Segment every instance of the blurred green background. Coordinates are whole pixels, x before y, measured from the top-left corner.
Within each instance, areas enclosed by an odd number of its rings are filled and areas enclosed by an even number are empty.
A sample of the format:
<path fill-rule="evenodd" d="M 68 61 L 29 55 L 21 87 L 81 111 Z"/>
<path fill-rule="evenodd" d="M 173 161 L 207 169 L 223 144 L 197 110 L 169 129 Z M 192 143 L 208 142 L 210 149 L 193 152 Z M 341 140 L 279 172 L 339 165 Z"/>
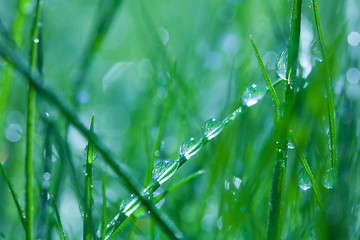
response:
<path fill-rule="evenodd" d="M 77 107 L 77 112 L 85 126 L 90 126 L 91 113 L 95 113 L 95 131 L 112 150 L 140 184 L 144 185 L 145 177 L 159 130 L 165 99 L 169 103 L 157 159 L 178 159 L 180 145 L 189 137 L 201 137 L 201 127 L 206 120 L 213 117 L 223 119 L 240 105 L 242 91 L 251 84 L 265 84 L 249 39 L 250 34 L 257 46 L 271 80 L 276 80 L 275 59 L 289 42 L 292 1 L 240 0 L 124 0 L 117 8 L 111 7 L 114 1 L 76 0 L 43 0 L 41 49 L 43 53 L 43 72 L 48 84 L 66 101 Z M 360 235 L 359 141 L 360 131 L 359 101 L 360 97 L 360 44 L 359 0 L 333 1 L 319 0 L 321 24 L 328 53 L 331 79 L 333 83 L 339 165 L 339 184 L 336 190 L 323 187 L 321 183 L 325 173 L 331 166 L 330 161 L 328 119 L 322 68 L 314 58 L 311 45 L 318 40 L 311 0 L 304 0 L 303 5 L 298 69 L 296 83 L 297 108 L 294 127 L 325 202 L 325 212 L 321 214 L 312 191 L 299 189 L 297 175 L 302 168 L 294 150 L 290 149 L 286 179 L 283 220 L 283 237 L 287 239 L 358 239 Z M 161 189 L 163 190 L 197 170 L 203 169 L 207 172 L 169 194 L 161 208 L 175 223 L 187 239 L 262 239 L 266 238 L 275 150 L 272 138 L 273 114 L 271 96 L 267 95 L 262 101 L 244 113 L 178 171 Z M 13 73 L 10 92 L 1 121 L 0 161 L 4 164 L 22 205 L 24 207 L 24 169 L 27 86 L 18 73 Z M 70 239 L 80 239 L 82 234 L 82 219 L 66 164 L 59 155 L 55 144 L 50 183 L 57 177 L 57 169 L 62 168 L 57 202 L 64 229 Z M 122 182 L 103 162 L 100 155 L 94 163 L 94 219 L 98 226 L 101 216 L 101 177 L 104 169 L 107 173 L 106 193 L 108 222 L 117 214 L 121 200 L 129 194 Z M 13 201 L 4 180 L 0 176 L 0 231 L 6 239 L 21 239 L 24 235 Z M 110 12 L 115 9 L 113 21 L 89 64 L 84 83 L 76 91 L 76 84 L 89 42 L 92 38 L 98 19 Z M 46 127 L 39 111 L 36 126 L 34 161 L 36 200 L 43 182 L 43 161 Z M 84 184 L 84 149 L 87 142 L 74 128 L 70 127 L 68 138 L 80 185 Z M 18 33 L 19 50 L 25 57 L 31 44 L 30 31 L 34 15 L 35 1 L 24 1 L 22 23 Z M 133 232 L 132 239 L 149 239 L 150 217 L 145 214 L 123 229 L 116 238 L 125 239 Z M 6 29 L 12 29 L 19 12 L 18 1 L 0 0 L 0 17 Z M 67 136 L 66 120 L 53 106 L 40 97 L 38 102 L 60 126 L 60 135 Z M 59 239 L 53 209 L 48 207 L 52 239 Z M 156 227 L 155 239 L 166 239 L 165 235 Z M 282 98 L 284 85 L 280 84 L 275 90 Z M 0 74 L 5 69 L 5 61 L 0 58 Z M 35 216 L 38 220 L 40 211 L 37 207 Z M 50 184 L 50 193 L 55 187 Z"/>

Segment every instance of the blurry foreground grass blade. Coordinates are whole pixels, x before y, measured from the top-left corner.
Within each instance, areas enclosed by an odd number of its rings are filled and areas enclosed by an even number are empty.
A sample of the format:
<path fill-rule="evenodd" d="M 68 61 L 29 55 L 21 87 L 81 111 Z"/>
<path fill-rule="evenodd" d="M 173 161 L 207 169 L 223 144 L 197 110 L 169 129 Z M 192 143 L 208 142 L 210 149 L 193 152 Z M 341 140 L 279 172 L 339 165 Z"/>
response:
<path fill-rule="evenodd" d="M 154 205 L 142 196 L 138 190 L 140 188 L 133 178 L 130 173 L 120 166 L 115 159 L 114 155 L 95 134 L 89 131 L 80 121 L 78 117 L 63 100 L 58 97 L 52 90 L 40 84 L 41 78 L 38 74 L 30 72 L 23 58 L 19 57 L 15 51 L 7 49 L 1 41 L 0 44 L 0 55 L 9 62 L 21 73 L 26 77 L 26 80 L 33 84 L 38 93 L 42 95 L 46 99 L 54 104 L 64 115 L 87 139 L 92 141 L 103 157 L 105 161 L 112 169 L 125 183 L 128 189 L 135 194 L 153 215 L 158 224 L 162 227 L 165 233 L 172 239 L 177 239 L 181 234 L 175 234 L 175 232 L 179 232 L 172 226 L 171 226 L 168 219 L 165 220 L 164 215 L 159 212 Z"/>
<path fill-rule="evenodd" d="M 318 9 L 317 0 L 313 0 L 314 13 L 315 17 L 316 27 L 320 41 L 321 49 L 324 61 L 322 63 L 325 70 L 323 71 L 325 76 L 324 76 L 326 84 L 327 92 L 327 102 L 329 119 L 330 135 L 330 149 L 332 164 L 334 184 L 335 189 L 337 185 L 337 161 L 336 138 L 335 117 L 335 113 L 333 99 L 333 90 L 331 81 L 330 76 L 330 71 L 329 66 L 325 44 L 321 28 L 320 19 Z"/>
<path fill-rule="evenodd" d="M 19 202 L 16 195 L 15 191 L 7 174 L 1 162 L 0 161 L 0 166 L 2 174 L 9 189 L 13 199 L 16 206 L 19 217 L 23 227 L 24 227 L 24 231 L 25 229 L 26 231 L 25 220 L 24 214 L 22 210 Z"/>
<path fill-rule="evenodd" d="M 312 189 L 314 193 L 319 205 L 322 211 L 324 208 L 322 200 L 320 193 L 318 189 L 318 185 L 317 185 L 313 175 L 306 159 L 303 153 L 299 148 L 299 146 L 292 131 L 290 131 L 289 135 L 292 140 L 295 147 L 295 149 L 302 164 L 311 181 L 312 185 Z"/>
<path fill-rule="evenodd" d="M 56 214 L 57 223 L 59 228 L 60 236 L 62 240 L 63 240 L 67 239 L 65 238 L 65 234 L 63 229 L 60 217 L 55 201 L 53 196 L 51 196 L 52 201 L 55 214 Z"/>
<path fill-rule="evenodd" d="M 94 151 L 93 147 L 93 143 L 89 140 L 87 147 L 86 162 L 85 167 L 86 165 L 85 176 L 85 194 L 84 192 L 85 201 L 84 199 L 85 205 L 84 211 L 83 230 L 83 239 L 86 240 L 90 240 L 91 238 L 91 233 L 93 228 L 94 230 L 94 227 L 91 220 L 92 218 L 92 168 Z M 94 133 L 94 114 L 93 114 L 91 119 L 90 132 Z"/>
<path fill-rule="evenodd" d="M 93 59 L 94 55 L 101 45 L 111 25 L 116 14 L 117 10 L 123 1 L 124 0 L 100 0 L 99 2 L 100 16 L 98 8 L 96 11 L 97 22 L 95 23 L 95 27 L 92 32 L 87 43 L 84 51 L 84 55 L 82 61 L 80 65 L 79 73 L 75 81 L 74 96 L 76 96 L 77 92 L 81 87 L 86 78 L 89 68 Z"/>

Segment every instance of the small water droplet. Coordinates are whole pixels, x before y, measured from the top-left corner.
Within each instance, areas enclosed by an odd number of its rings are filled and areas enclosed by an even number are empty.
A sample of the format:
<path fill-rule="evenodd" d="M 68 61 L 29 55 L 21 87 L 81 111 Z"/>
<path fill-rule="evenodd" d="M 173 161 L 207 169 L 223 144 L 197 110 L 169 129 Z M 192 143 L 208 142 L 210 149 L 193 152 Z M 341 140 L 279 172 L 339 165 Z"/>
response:
<path fill-rule="evenodd" d="M 296 148 L 295 147 L 292 141 L 290 139 L 288 142 L 287 148 L 288 146 L 288 149 L 292 150 Z"/>
<path fill-rule="evenodd" d="M 160 186 L 162 184 L 170 178 L 176 171 L 179 164 L 179 162 L 178 161 L 170 160 L 161 160 L 163 161 L 158 161 L 155 165 L 152 174 L 153 179 L 159 182 Z"/>
<path fill-rule="evenodd" d="M 180 150 L 180 158 L 183 157 L 184 157 L 187 159 L 189 159 L 194 155 L 201 149 L 202 145 L 202 141 L 200 141 L 196 138 L 190 138 L 186 140 L 185 140 L 183 144 L 181 145 Z"/>
<path fill-rule="evenodd" d="M 305 191 L 311 188 L 312 186 L 311 180 L 310 179 L 307 173 L 304 168 L 301 168 L 301 169 L 298 174 L 298 184 L 301 189 Z"/>
<path fill-rule="evenodd" d="M 92 159 L 93 161 L 97 158 L 98 154 L 97 150 L 96 150 L 95 146 L 93 146 L 92 151 Z M 84 156 L 86 160 L 87 158 L 88 148 L 88 144 L 87 144 L 84 150 Z"/>
<path fill-rule="evenodd" d="M 122 201 L 120 205 L 120 209 L 119 210 L 125 214 L 125 215 L 130 216 L 133 212 L 137 210 L 137 209 L 140 205 L 140 200 L 134 194 L 130 194 Z M 119 217 L 118 215 L 117 217 Z"/>
<path fill-rule="evenodd" d="M 223 126 L 221 121 L 217 120 L 216 118 L 212 118 L 212 119 L 207 120 L 204 124 L 202 128 L 202 133 L 205 138 L 207 138 L 207 140 L 210 140 L 215 137 L 222 131 L 224 126 Z"/>
<path fill-rule="evenodd" d="M 311 49 L 311 53 L 313 57 L 316 61 L 322 62 L 323 60 L 323 56 L 321 47 L 320 42 L 315 40 L 315 41 L 312 42 Z"/>
<path fill-rule="evenodd" d="M 263 98 L 266 93 L 266 88 L 260 85 L 254 84 L 250 85 L 252 86 L 247 87 L 242 95 L 241 100 L 243 105 L 245 105 L 249 107 L 255 104 Z"/>
<path fill-rule="evenodd" d="M 35 40 L 34 38 L 34 43 L 39 43 L 39 39 L 37 37 Z"/>
<path fill-rule="evenodd" d="M 46 172 L 43 174 L 43 178 L 45 181 L 49 181 L 51 176 L 52 175 L 48 172 Z"/>
<path fill-rule="evenodd" d="M 279 55 L 276 60 L 275 68 L 278 76 L 283 79 L 286 80 L 286 75 L 288 60 L 288 52 L 286 47 Z"/>
<path fill-rule="evenodd" d="M 333 189 L 334 183 L 333 173 L 333 169 L 331 168 L 327 170 L 324 174 L 322 178 L 322 184 L 325 188 L 329 189 Z"/>
<path fill-rule="evenodd" d="M 233 184 L 235 185 L 236 189 L 239 189 L 240 185 L 241 185 L 242 181 L 241 179 L 235 176 L 233 178 Z"/>
<path fill-rule="evenodd" d="M 226 179 L 224 183 L 225 190 L 227 190 L 227 192 L 230 188 L 230 184 Z"/>

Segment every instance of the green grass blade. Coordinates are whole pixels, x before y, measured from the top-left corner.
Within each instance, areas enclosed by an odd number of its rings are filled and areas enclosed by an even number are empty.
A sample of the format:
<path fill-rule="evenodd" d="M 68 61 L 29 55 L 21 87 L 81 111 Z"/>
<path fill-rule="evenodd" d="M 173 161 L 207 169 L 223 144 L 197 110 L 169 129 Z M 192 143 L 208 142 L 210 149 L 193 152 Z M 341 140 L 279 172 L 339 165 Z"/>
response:
<path fill-rule="evenodd" d="M 59 228 L 60 234 L 61 239 L 63 240 L 67 239 L 65 237 L 65 235 L 62 225 L 58 209 L 57 208 L 54 197 L 52 196 L 51 195 L 52 202 L 56 217 L 57 223 Z"/>
<path fill-rule="evenodd" d="M 92 219 L 92 186 L 92 169 L 94 149 L 93 148 L 93 143 L 89 140 L 87 147 L 86 169 L 85 172 L 85 195 L 84 193 L 85 199 L 84 217 L 83 226 L 83 239 L 86 240 L 90 240 L 91 238 L 91 229 L 93 229 L 92 223 L 91 219 Z M 93 114 L 91 119 L 90 132 L 94 133 L 94 114 Z"/>
<path fill-rule="evenodd" d="M 333 171 L 334 187 L 335 188 L 337 184 L 337 157 L 336 142 L 335 113 L 333 99 L 333 92 L 332 83 L 330 77 L 330 71 L 329 66 L 325 44 L 321 28 L 320 19 L 318 9 L 317 0 L 314 0 L 313 3 L 314 13 L 315 17 L 316 27 L 320 41 L 321 49 L 323 57 L 323 63 L 322 63 L 325 68 L 324 75 L 327 91 L 327 103 L 329 119 L 330 133 L 330 145 L 331 161 Z"/>
<path fill-rule="evenodd" d="M 267 86 L 270 93 L 274 102 L 275 109 L 280 103 L 274 88 L 271 83 L 270 79 L 266 71 L 262 60 L 255 44 L 250 34 L 250 39 L 257 59 L 262 72 Z"/>
<path fill-rule="evenodd" d="M 34 208 L 33 197 L 33 147 L 34 140 L 35 122 L 35 88 L 33 84 L 29 83 L 28 101 L 27 112 L 27 121 L 26 144 L 25 169 L 25 205 L 26 227 L 26 239 L 30 240 L 33 236 L 33 212 Z M 38 35 L 38 26 L 40 11 L 40 0 L 37 0 L 36 7 L 36 13 L 33 24 L 31 35 L 31 39 L 32 45 L 30 53 L 30 65 L 31 71 L 35 71 L 37 67 L 37 43 L 39 42 Z"/>
<path fill-rule="evenodd" d="M 286 73 L 287 81 L 285 87 L 285 103 L 286 103 L 283 116 L 280 116 L 279 123 L 280 126 L 277 130 L 276 136 L 277 142 L 277 148 L 271 195 L 270 204 L 270 211 L 269 215 L 267 239 L 271 240 L 276 239 L 281 239 L 282 233 L 282 220 L 284 211 L 283 206 L 284 192 L 287 161 L 287 145 L 288 143 L 287 134 L 291 117 L 294 96 L 293 81 L 296 75 L 297 63 L 299 47 L 301 12 L 302 0 L 294 0 L 292 9 L 291 28 L 290 42 L 288 48 L 288 61 Z"/>
<path fill-rule="evenodd" d="M 295 147 L 295 149 L 301 162 L 311 181 L 312 185 L 312 189 L 318 202 L 319 206 L 323 211 L 324 209 L 324 207 L 320 193 L 318 189 L 318 186 L 315 180 L 308 163 L 303 153 L 299 148 L 299 146 L 292 131 L 290 131 L 289 135 L 293 142 Z"/>
<path fill-rule="evenodd" d="M 17 198 L 17 196 L 9 178 L 1 162 L 0 163 L 0 169 L 7 185 L 9 189 L 13 199 L 16 206 L 19 217 L 23 227 L 24 227 L 24 230 L 26 230 L 25 217 L 19 202 Z"/>
<path fill-rule="evenodd" d="M 102 181 L 102 196 L 103 200 L 102 207 L 102 212 L 101 229 L 100 240 L 104 240 L 105 239 L 106 231 L 106 190 L 106 171 L 103 172 Z"/>

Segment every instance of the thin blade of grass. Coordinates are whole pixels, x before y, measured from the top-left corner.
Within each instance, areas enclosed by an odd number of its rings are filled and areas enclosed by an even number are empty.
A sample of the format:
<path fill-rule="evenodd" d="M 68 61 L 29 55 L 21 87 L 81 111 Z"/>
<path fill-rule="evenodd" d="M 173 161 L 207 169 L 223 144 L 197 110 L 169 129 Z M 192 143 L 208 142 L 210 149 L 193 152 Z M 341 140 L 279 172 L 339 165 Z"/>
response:
<path fill-rule="evenodd" d="M 25 165 L 25 197 L 26 235 L 26 239 L 30 240 L 33 236 L 33 210 L 34 206 L 33 199 L 33 147 L 34 140 L 35 122 L 35 88 L 33 84 L 29 83 L 27 114 L 26 146 Z M 36 10 L 31 33 L 31 41 L 32 43 L 30 53 L 30 67 L 31 71 L 36 71 L 37 67 L 37 50 L 39 41 L 38 36 L 39 29 L 38 24 L 40 17 L 40 0 L 37 0 L 36 5 Z"/>
<path fill-rule="evenodd" d="M 330 135 L 330 144 L 331 162 L 333 171 L 334 187 L 336 189 L 337 181 L 337 157 L 336 142 L 335 113 L 333 99 L 333 92 L 332 83 L 330 77 L 330 71 L 329 66 L 325 44 L 321 28 L 320 19 L 319 15 L 318 8 L 317 0 L 313 0 L 313 4 L 316 27 L 320 41 L 321 49 L 323 56 L 323 65 L 325 69 L 324 74 L 326 75 L 324 76 L 327 90 L 327 103 L 329 119 Z"/>
<path fill-rule="evenodd" d="M 91 219 L 92 219 L 92 175 L 93 153 L 94 153 L 93 148 L 93 143 L 89 140 L 87 147 L 86 167 L 85 174 L 85 195 L 84 193 L 85 199 L 84 217 L 83 226 L 83 239 L 86 240 L 90 240 L 91 238 L 91 229 L 93 229 L 92 223 Z M 91 119 L 90 132 L 94 133 L 94 114 L 93 114 Z"/>
<path fill-rule="evenodd" d="M 106 231 L 106 171 L 103 171 L 102 182 L 102 196 L 103 200 L 102 205 L 102 212 L 101 229 L 100 240 L 104 240 L 105 239 Z"/>
<path fill-rule="evenodd" d="M 0 167 L 2 174 L 9 189 L 15 204 L 17 209 L 18 215 L 22 224 L 23 227 L 25 231 L 26 230 L 25 217 L 23 211 L 21 207 L 14 189 L 8 176 L 1 162 L 0 163 Z"/>
<path fill-rule="evenodd" d="M 295 147 L 295 149 L 302 164 L 311 181 L 312 185 L 312 189 L 318 202 L 319 206 L 322 209 L 320 210 L 324 210 L 324 207 L 320 193 L 318 189 L 318 186 L 312 173 L 308 163 L 303 153 L 299 148 L 299 146 L 293 132 L 291 130 L 289 134 L 292 140 Z"/>
<path fill-rule="evenodd" d="M 61 239 L 63 240 L 67 239 L 65 237 L 65 235 L 62 225 L 58 209 L 57 208 L 54 197 L 52 195 L 51 197 L 52 201 L 56 217 L 57 222 L 59 229 Z"/>

